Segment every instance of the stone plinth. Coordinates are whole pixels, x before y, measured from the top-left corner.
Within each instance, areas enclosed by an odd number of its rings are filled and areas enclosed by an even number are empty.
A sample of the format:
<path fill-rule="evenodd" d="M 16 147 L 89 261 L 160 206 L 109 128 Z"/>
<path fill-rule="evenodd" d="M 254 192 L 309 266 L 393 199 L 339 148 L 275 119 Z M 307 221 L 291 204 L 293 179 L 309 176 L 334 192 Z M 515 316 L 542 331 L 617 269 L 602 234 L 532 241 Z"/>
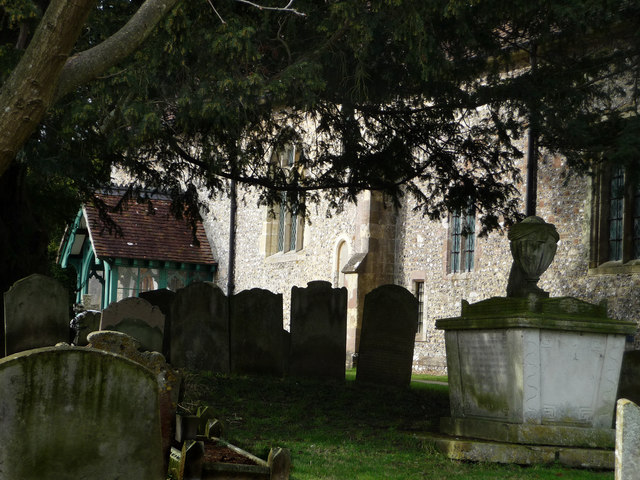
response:
<path fill-rule="evenodd" d="M 451 418 L 443 419 L 440 427 L 444 434 L 530 445 L 553 445 L 594 448 L 613 448 L 616 434 L 612 428 L 618 380 L 626 335 L 635 331 L 635 323 L 608 319 L 604 306 L 594 305 L 572 298 L 494 298 L 471 305 L 463 301 L 461 317 L 436 321 L 437 328 L 445 330 L 451 409 Z"/>

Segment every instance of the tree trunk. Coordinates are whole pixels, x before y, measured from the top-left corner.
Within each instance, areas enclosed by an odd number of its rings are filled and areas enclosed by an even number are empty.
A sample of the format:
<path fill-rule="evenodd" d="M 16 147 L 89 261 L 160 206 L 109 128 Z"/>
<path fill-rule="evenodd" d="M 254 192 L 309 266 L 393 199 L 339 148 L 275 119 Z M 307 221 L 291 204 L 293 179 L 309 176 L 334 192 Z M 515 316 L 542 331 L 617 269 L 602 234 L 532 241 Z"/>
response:
<path fill-rule="evenodd" d="M 35 130 L 49 108 L 59 99 L 79 86 L 95 78 L 136 50 L 152 31 L 157 22 L 176 4 L 178 0 L 146 0 L 126 25 L 112 36 L 97 46 L 69 58 L 70 53 L 96 0 L 52 0 L 43 17 L 23 57 L 0 91 L 0 172 L 0 177 L 5 172 L 22 146 Z"/>
<path fill-rule="evenodd" d="M 78 37 L 95 0 L 52 0 L 43 17 L 24 55 L 2 88 L 0 95 L 0 158 L 0 176 L 4 173 L 24 143 L 34 131 L 52 102 L 56 87 L 58 77 Z"/>

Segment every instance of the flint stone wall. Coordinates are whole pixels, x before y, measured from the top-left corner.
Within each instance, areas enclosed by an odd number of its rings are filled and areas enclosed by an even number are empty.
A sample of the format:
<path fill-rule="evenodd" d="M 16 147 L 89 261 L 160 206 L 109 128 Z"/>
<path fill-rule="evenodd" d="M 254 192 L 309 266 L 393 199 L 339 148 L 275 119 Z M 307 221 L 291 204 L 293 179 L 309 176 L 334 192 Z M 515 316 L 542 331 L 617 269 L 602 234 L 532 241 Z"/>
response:
<path fill-rule="evenodd" d="M 123 357 L 96 350 L 81 348 L 57 348 L 49 347 L 19 353 L 0 360 L 0 446 L 0 478 L 9 480 L 112 480 L 116 478 L 146 480 L 160 480 L 164 478 L 158 400 L 158 386 L 155 376 L 147 369 Z"/>

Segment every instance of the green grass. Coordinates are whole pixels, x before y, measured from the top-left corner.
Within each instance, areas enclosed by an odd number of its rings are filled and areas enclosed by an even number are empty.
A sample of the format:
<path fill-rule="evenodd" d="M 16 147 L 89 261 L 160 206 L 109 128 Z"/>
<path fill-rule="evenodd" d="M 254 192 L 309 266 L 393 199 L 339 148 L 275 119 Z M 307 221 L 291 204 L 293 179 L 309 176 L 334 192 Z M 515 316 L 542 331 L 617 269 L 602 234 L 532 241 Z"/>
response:
<path fill-rule="evenodd" d="M 182 407 L 194 412 L 198 405 L 210 405 L 219 417 L 229 424 L 227 440 L 265 459 L 271 446 L 282 446 L 291 451 L 293 465 L 291 479 L 296 480 L 319 479 L 327 480 L 414 479 L 539 479 L 612 480 L 614 473 L 567 469 L 559 466 L 522 467 L 514 465 L 481 464 L 452 461 L 434 450 L 431 445 L 420 439 L 420 433 L 427 431 L 436 431 L 440 416 L 448 415 L 448 387 L 416 382 L 408 390 L 356 385 L 353 381 L 356 372 L 349 371 L 346 382 L 329 383 L 298 379 L 281 379 L 216 375 L 205 373 L 187 375 L 185 386 L 185 396 Z M 434 378 L 421 376 L 421 380 Z"/>

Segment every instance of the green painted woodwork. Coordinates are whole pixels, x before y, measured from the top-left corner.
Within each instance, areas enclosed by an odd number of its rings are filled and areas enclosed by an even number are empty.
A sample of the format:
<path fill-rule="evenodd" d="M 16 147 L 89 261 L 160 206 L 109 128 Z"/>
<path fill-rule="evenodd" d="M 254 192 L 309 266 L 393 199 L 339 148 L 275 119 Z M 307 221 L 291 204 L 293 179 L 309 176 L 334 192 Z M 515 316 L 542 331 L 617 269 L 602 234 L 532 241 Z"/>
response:
<path fill-rule="evenodd" d="M 84 214 L 82 209 L 77 215 L 62 248 L 62 253 L 60 257 L 60 265 L 64 268 L 71 266 L 77 271 L 76 294 L 76 302 L 82 302 L 82 296 L 88 293 L 89 283 L 89 277 L 94 267 L 99 266 L 98 270 L 103 270 L 104 280 L 101 302 L 102 308 L 106 308 L 111 303 L 117 300 L 118 288 L 119 269 L 125 267 L 158 269 L 157 284 L 159 289 L 168 288 L 169 277 L 168 272 L 172 270 L 187 272 L 185 279 L 185 286 L 194 281 L 199 280 L 212 281 L 216 269 L 216 265 L 193 264 L 158 260 L 123 258 L 97 258 L 89 234 L 85 236 L 80 255 L 74 255 L 72 251 L 77 235 L 83 224 Z M 141 288 L 139 275 L 134 290 L 139 293 Z"/>

